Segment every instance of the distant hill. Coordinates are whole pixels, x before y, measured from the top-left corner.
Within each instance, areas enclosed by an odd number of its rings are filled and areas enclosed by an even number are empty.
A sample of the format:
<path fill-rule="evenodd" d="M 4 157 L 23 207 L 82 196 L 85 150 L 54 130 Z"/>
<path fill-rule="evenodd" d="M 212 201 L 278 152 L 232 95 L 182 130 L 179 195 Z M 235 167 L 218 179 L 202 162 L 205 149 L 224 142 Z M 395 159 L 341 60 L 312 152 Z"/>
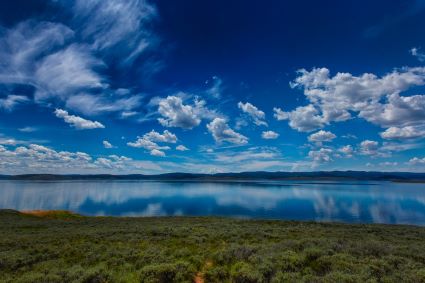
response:
<path fill-rule="evenodd" d="M 96 175 L 82 175 L 74 174 L 68 175 L 46 174 L 5 175 L 0 175 L 0 179 L 7 180 L 182 180 L 205 181 L 220 181 L 243 180 L 369 180 L 382 181 L 405 182 L 425 182 L 425 173 L 397 172 L 381 172 L 359 171 L 328 171 L 306 172 L 271 172 L 260 171 L 256 172 L 227 173 L 207 174 L 172 173 L 153 175 L 134 174 L 124 175 L 94 174 Z"/>

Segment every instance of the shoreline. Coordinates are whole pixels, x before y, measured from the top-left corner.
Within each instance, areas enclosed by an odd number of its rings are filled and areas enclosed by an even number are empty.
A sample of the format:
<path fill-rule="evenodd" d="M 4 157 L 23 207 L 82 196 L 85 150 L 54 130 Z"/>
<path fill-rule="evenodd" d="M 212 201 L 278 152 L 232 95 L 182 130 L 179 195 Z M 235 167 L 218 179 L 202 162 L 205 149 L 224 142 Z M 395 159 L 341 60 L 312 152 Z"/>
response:
<path fill-rule="evenodd" d="M 79 213 L 68 210 L 26 210 L 4 209 L 0 209 L 0 214 L 5 213 L 14 213 L 19 215 L 37 217 L 43 219 L 69 219 L 84 218 L 91 219 L 89 218 L 97 219 L 106 218 L 127 220 L 136 219 L 163 219 L 172 221 L 172 219 L 202 219 L 229 220 L 265 223 L 275 222 L 280 223 L 298 223 L 334 225 L 363 226 L 372 226 L 405 227 L 421 228 L 425 229 L 425 225 L 382 223 L 374 223 L 364 222 L 352 223 L 340 221 L 328 221 L 306 220 L 279 219 L 271 218 L 247 218 L 226 216 L 206 215 L 205 216 L 199 215 L 195 216 L 183 215 L 175 216 L 171 215 L 159 216 L 122 216 L 106 215 L 96 216 L 79 214 Z"/>

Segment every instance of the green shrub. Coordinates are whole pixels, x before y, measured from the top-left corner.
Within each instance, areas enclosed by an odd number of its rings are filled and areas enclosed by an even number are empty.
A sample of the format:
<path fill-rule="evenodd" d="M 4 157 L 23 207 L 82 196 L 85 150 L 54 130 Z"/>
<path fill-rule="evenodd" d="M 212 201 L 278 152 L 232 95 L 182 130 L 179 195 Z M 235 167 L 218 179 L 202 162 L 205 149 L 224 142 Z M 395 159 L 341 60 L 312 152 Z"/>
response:
<path fill-rule="evenodd" d="M 229 273 L 226 268 L 225 268 L 221 266 L 213 266 L 206 271 L 204 275 L 205 281 L 206 282 L 217 283 L 221 283 L 227 281 L 225 280 L 229 278 Z"/>
<path fill-rule="evenodd" d="M 112 275 L 107 271 L 101 268 L 95 268 L 97 269 L 90 270 L 86 272 L 81 281 L 83 283 L 105 283 L 114 282 L 112 278 Z"/>
<path fill-rule="evenodd" d="M 177 263 L 159 264 L 153 265 L 149 265 L 143 268 L 140 273 L 140 278 L 141 282 L 146 283 L 160 283 L 183 282 L 190 282 L 194 276 L 195 270 L 191 268 L 189 264 L 182 262 Z"/>
<path fill-rule="evenodd" d="M 280 271 L 276 273 L 271 282 L 274 283 L 297 282 L 301 282 L 303 276 L 298 273 L 290 272 L 284 272 Z"/>
<path fill-rule="evenodd" d="M 231 269 L 231 274 L 232 282 L 239 283 L 252 283 L 263 282 L 263 279 L 261 273 L 251 265 L 245 262 L 239 262 L 235 264 L 234 264 Z"/>

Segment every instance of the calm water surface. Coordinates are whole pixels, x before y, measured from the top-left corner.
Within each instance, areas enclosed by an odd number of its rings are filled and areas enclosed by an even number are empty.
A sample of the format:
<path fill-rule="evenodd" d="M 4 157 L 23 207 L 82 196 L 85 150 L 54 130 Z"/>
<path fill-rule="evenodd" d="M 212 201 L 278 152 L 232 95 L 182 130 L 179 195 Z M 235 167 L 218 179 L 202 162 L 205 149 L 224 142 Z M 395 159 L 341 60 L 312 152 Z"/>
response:
<path fill-rule="evenodd" d="M 0 208 L 23 210 L 39 210 L 57 209 L 70 210 L 85 215 L 138 216 L 163 216 L 178 215 L 201 216 L 211 215 L 250 218 L 331 221 L 338 221 L 354 223 L 381 223 L 425 225 L 425 184 L 406 184 L 386 182 L 318 182 L 280 181 L 236 182 L 216 183 L 182 182 L 131 181 L 59 181 L 49 182 L 19 181 L 0 181 Z"/>

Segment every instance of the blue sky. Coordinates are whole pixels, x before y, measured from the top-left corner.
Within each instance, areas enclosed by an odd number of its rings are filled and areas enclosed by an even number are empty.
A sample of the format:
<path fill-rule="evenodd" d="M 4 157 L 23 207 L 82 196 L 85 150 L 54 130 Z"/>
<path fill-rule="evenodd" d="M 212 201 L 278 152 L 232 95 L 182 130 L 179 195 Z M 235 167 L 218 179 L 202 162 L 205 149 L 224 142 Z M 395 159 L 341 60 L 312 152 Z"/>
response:
<path fill-rule="evenodd" d="M 414 0 L 374 1 L 271 1 L 213 1 L 61 0 L 21 0 L 0 2 L 0 174 L 38 173 L 138 173 L 191 172 L 290 171 L 341 170 L 425 171 L 425 1 Z"/>

